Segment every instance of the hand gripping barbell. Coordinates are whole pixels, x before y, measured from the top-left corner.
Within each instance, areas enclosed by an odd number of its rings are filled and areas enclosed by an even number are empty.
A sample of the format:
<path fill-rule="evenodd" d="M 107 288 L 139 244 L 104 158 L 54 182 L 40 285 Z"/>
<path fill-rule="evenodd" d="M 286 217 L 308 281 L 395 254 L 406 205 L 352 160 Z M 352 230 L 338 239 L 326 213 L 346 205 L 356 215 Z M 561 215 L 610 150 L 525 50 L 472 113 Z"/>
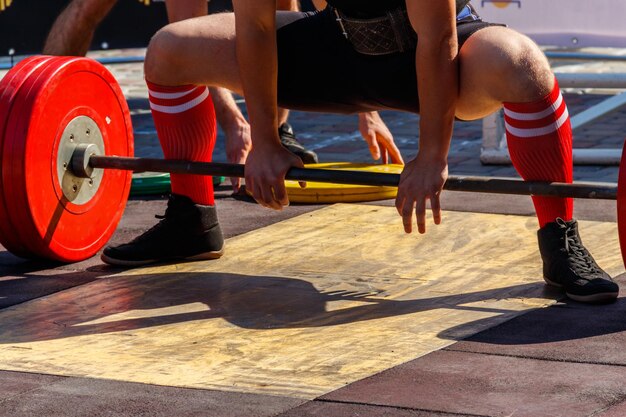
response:
<path fill-rule="evenodd" d="M 43 258 L 66 262 L 75 262 L 91 257 L 104 246 L 115 230 L 124 210 L 130 189 L 131 171 L 146 171 L 244 177 L 244 165 L 141 158 L 133 158 L 133 133 L 128 105 L 119 86 L 109 71 L 96 61 L 86 58 L 35 56 L 22 61 L 7 73 L 0 82 L 0 163 L 2 172 L 0 184 L 0 241 L 9 251 L 26 258 Z M 443 187 L 448 190 L 617 200 L 619 232 L 622 254 L 626 253 L 626 190 L 614 183 L 560 183 L 530 182 L 508 178 L 450 176 Z M 401 177 L 397 174 L 291 168 L 286 179 L 364 185 L 397 186 Z M 626 171 L 620 165 L 619 184 L 626 183 Z"/>

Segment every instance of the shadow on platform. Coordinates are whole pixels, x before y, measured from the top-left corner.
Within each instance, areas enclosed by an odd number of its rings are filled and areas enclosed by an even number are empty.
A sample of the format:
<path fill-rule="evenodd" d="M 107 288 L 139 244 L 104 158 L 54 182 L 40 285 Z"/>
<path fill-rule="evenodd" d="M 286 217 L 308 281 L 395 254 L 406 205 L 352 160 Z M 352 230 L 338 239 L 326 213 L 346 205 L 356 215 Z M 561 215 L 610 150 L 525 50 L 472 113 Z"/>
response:
<path fill-rule="evenodd" d="M 385 299 L 376 294 L 344 291 L 319 292 L 309 281 L 292 278 L 215 273 L 177 273 L 149 275 L 113 277 L 67 291 L 48 298 L 35 301 L 30 308 L 23 309 L 13 318 L 0 315 L 0 338 L 3 343 L 18 343 L 57 339 L 153 327 L 178 323 L 220 318 L 242 328 L 260 330 L 324 327 L 404 315 L 438 309 L 463 310 L 499 315 L 514 312 L 505 308 L 483 307 L 470 304 L 495 299 L 502 295 L 502 288 L 461 294 L 406 300 Z M 508 293 L 536 292 L 541 283 L 529 283 L 505 288 Z M 443 338 L 456 340 L 465 327 L 477 328 L 474 321 L 440 334 Z M 333 301 L 349 302 L 342 308 L 329 311 L 326 306 Z M 95 274 L 103 274 L 108 268 L 92 268 Z M 622 323 L 616 331 L 626 330 L 626 323 Z M 543 294 L 547 298 L 554 298 L 554 294 Z M 11 324 L 16 318 L 20 325 Z M 575 337 L 590 337 L 580 334 Z"/>

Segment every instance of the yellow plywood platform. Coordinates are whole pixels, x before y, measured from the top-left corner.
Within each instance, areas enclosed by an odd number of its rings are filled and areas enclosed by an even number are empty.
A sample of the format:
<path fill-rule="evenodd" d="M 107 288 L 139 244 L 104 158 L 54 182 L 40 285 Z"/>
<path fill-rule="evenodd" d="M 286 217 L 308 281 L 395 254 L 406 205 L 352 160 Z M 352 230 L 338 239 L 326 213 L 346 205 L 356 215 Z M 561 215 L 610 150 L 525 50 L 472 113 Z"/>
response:
<path fill-rule="evenodd" d="M 0 369 L 101 378 L 175 386 L 205 388 L 311 398 L 438 349 L 530 309 L 551 305 L 555 294 L 545 294 L 536 242 L 536 219 L 527 217 L 447 212 L 441 226 L 430 226 L 427 235 L 405 235 L 395 208 L 357 205 L 335 205 L 228 240 L 226 256 L 219 260 L 140 269 L 120 274 L 0 311 Z M 615 223 L 581 222 L 581 235 L 601 265 L 614 275 L 622 271 Z"/>

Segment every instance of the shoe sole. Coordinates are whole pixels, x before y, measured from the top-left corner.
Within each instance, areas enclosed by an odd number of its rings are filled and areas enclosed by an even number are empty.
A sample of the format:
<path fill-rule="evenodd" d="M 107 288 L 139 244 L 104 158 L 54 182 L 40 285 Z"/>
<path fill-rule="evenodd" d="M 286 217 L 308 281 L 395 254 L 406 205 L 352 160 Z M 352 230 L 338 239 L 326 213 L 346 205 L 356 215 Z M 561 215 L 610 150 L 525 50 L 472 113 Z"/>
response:
<path fill-rule="evenodd" d="M 224 247 L 218 251 L 212 251 L 188 257 L 184 257 L 164 259 L 157 259 L 137 261 L 112 258 L 104 254 L 101 254 L 101 260 L 109 265 L 129 267 L 138 267 L 147 265 L 162 264 L 169 264 L 181 262 L 189 262 L 219 259 L 224 253 Z"/>
<path fill-rule="evenodd" d="M 618 296 L 620 292 L 609 292 L 593 294 L 584 296 L 580 295 L 572 294 L 566 291 L 565 292 L 566 296 L 572 300 L 584 303 L 605 303 L 614 301 Z M 557 283 L 552 281 L 545 277 L 543 278 L 548 285 L 563 289 L 563 285 Z"/>

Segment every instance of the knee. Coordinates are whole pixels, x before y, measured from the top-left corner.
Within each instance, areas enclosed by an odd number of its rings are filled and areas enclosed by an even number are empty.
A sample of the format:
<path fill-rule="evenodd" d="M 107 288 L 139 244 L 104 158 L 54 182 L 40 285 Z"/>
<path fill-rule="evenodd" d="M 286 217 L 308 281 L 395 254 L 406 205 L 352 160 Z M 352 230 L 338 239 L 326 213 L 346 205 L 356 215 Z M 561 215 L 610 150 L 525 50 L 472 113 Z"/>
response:
<path fill-rule="evenodd" d="M 506 44 L 506 50 L 498 52 L 498 57 L 494 61 L 494 65 L 501 78 L 506 81 L 509 86 L 510 91 L 510 95 L 521 101 L 534 100 L 543 97 L 551 91 L 554 81 L 554 77 L 549 64 L 544 54 L 532 40 L 523 35 L 518 35 L 509 40 Z"/>
<path fill-rule="evenodd" d="M 176 71 L 176 52 L 178 42 L 176 36 L 170 32 L 167 26 L 157 32 L 152 38 L 148 46 L 144 62 L 144 72 L 146 80 L 158 84 L 168 85 L 168 76 Z"/>

